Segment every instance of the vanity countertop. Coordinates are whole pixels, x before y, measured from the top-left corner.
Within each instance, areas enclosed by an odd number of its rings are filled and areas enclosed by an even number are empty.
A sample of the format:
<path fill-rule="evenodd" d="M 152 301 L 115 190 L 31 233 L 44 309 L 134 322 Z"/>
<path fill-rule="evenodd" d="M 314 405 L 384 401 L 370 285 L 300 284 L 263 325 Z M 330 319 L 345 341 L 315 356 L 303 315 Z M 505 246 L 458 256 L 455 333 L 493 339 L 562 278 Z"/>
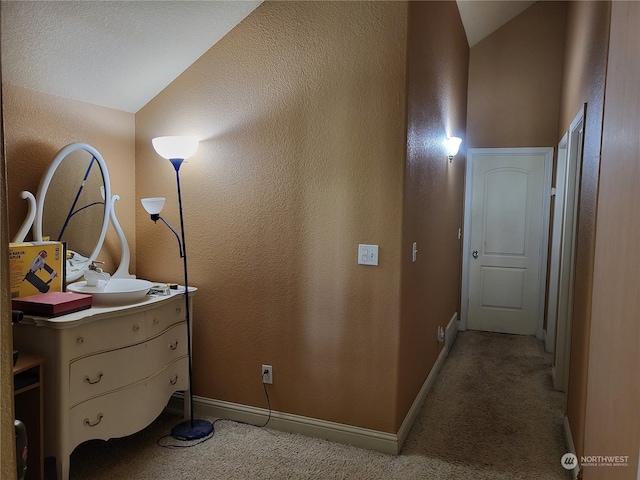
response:
<path fill-rule="evenodd" d="M 90 322 L 99 318 L 102 319 L 106 317 L 112 316 L 116 317 L 122 314 L 123 310 L 133 313 L 138 310 L 149 308 L 153 304 L 158 304 L 184 294 L 184 287 L 179 286 L 177 290 L 170 290 L 170 295 L 148 295 L 140 302 L 114 306 L 92 306 L 91 308 L 51 318 L 47 317 L 25 314 L 21 323 L 25 325 L 32 325 L 58 329 L 72 328 L 84 323 Z M 191 295 L 197 291 L 197 287 L 189 287 L 189 294 Z"/>

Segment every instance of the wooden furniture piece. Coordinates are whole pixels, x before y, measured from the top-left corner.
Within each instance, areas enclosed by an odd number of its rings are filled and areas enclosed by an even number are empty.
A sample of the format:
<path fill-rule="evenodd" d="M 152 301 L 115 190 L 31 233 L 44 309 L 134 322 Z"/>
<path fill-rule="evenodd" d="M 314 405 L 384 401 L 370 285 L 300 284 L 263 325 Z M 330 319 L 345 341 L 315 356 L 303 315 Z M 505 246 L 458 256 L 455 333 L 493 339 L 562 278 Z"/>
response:
<path fill-rule="evenodd" d="M 186 313 L 184 293 L 172 291 L 170 296 L 147 296 L 144 301 L 130 305 L 111 307 L 97 307 L 53 318 L 26 316 L 22 323 L 14 325 L 14 344 L 19 349 L 34 352 L 46 359 L 44 388 L 45 400 L 45 456 L 56 456 L 57 480 L 68 480 L 71 454 L 77 445 L 91 439 L 108 439 L 130 435 L 149 425 L 163 410 L 174 392 L 185 391 L 185 399 L 189 399 L 188 384 L 188 361 Z M 185 416 L 189 415 L 187 402 L 185 401 Z"/>
<path fill-rule="evenodd" d="M 44 358 L 21 352 L 16 363 L 13 368 L 15 418 L 22 421 L 25 425 L 27 431 L 28 451 L 26 480 L 44 480 L 43 424 L 44 420 L 43 409 L 43 370 Z"/>

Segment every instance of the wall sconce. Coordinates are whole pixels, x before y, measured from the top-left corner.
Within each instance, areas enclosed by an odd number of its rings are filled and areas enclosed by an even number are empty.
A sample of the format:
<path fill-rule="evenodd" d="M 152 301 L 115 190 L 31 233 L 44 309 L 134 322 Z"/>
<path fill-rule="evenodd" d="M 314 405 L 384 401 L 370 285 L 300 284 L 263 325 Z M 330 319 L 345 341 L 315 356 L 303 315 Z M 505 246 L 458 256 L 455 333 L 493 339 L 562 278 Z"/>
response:
<path fill-rule="evenodd" d="M 201 439 L 207 437 L 213 433 L 213 426 L 211 422 L 204 420 L 194 420 L 193 414 L 192 366 L 191 343 L 191 320 L 188 283 L 187 260 L 179 171 L 180 167 L 184 160 L 192 156 L 197 150 L 199 142 L 197 137 L 166 136 L 154 138 L 151 143 L 158 154 L 171 162 L 176 172 L 176 179 L 180 218 L 180 225 L 181 237 L 160 215 L 166 199 L 159 197 L 141 199 L 142 205 L 149 214 L 154 222 L 160 220 L 168 226 L 177 238 L 179 246 L 180 256 L 183 260 L 184 270 L 185 304 L 187 331 L 188 368 L 190 419 L 175 426 L 171 433 L 172 437 L 178 440 L 187 441 Z"/>
<path fill-rule="evenodd" d="M 444 140 L 443 143 L 445 147 L 450 164 L 454 157 L 458 152 L 462 139 L 458 137 L 451 137 Z"/>

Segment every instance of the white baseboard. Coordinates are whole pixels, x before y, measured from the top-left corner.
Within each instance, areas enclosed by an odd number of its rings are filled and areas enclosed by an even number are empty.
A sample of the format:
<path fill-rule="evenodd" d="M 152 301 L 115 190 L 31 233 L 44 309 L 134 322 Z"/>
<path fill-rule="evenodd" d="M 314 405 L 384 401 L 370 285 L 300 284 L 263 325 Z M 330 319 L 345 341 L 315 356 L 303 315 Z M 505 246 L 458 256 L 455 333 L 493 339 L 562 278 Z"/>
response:
<path fill-rule="evenodd" d="M 276 430 L 300 434 L 311 437 L 320 438 L 339 443 L 347 444 L 394 455 L 398 453 L 398 436 L 394 434 L 287 413 L 272 411 L 268 427 Z M 202 397 L 193 396 L 194 416 L 205 416 L 226 419 L 256 425 L 263 425 L 268 417 L 269 410 L 245 405 Z M 182 393 L 175 393 L 167 408 L 170 412 L 181 414 L 183 397 Z"/>
<path fill-rule="evenodd" d="M 268 427 L 274 429 L 332 441 L 395 455 L 399 453 L 443 363 L 455 338 L 459 322 L 455 313 L 445 331 L 445 344 L 406 416 L 397 434 L 379 431 L 276 411 L 272 411 Z M 266 409 L 202 397 L 193 396 L 194 416 L 204 416 L 227 419 L 260 426 L 265 423 L 269 413 Z M 169 403 L 167 410 L 182 415 L 184 395 L 176 392 Z"/>
<path fill-rule="evenodd" d="M 445 330 L 445 344 L 448 351 L 450 350 L 457 336 L 457 331 L 458 333 L 460 323 L 458 319 L 458 312 L 454 313 Z"/>
<path fill-rule="evenodd" d="M 397 446 L 397 450 L 395 454 L 399 453 L 420 410 L 429 392 L 438 373 L 448 354 L 449 350 L 446 345 L 441 351 L 438 357 L 425 381 L 407 414 L 397 434 L 398 439 Z"/>
<path fill-rule="evenodd" d="M 568 419 L 568 418 L 565 414 L 563 425 L 566 444 L 568 449 L 567 453 L 571 453 L 577 455 Z M 572 476 L 574 480 L 577 480 L 579 473 L 579 461 L 576 467 L 572 471 Z"/>

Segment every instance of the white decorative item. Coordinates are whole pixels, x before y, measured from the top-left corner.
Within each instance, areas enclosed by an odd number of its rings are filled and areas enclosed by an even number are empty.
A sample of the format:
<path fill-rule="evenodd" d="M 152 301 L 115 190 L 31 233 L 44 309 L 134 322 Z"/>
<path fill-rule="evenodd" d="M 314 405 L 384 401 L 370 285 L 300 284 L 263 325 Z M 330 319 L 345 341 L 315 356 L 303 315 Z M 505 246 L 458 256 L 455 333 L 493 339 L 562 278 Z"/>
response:
<path fill-rule="evenodd" d="M 78 151 L 87 151 L 98 164 L 103 178 L 100 194 L 104 204 L 99 235 L 96 244 L 91 253 L 87 252 L 81 255 L 74 251 L 73 245 L 68 246 L 70 252 L 75 257 L 67 262 L 66 282 L 72 282 L 82 277 L 84 269 L 96 259 L 101 249 L 105 239 L 109 220 L 113 224 L 121 245 L 121 257 L 119 267 L 112 277 L 131 278 L 136 278 L 128 273 L 130 258 L 130 253 L 127 240 L 117 219 L 114 208 L 115 202 L 120 198 L 117 194 L 112 197 L 110 179 L 105 161 L 99 152 L 93 147 L 85 143 L 78 142 L 66 146 L 58 152 L 54 160 L 41 180 L 36 196 L 26 190 L 21 193 L 21 198 L 28 200 L 28 213 L 13 241 L 15 243 L 24 242 L 29 230 L 33 228 L 33 240 L 39 242 L 43 240 L 43 227 L 45 198 L 49 190 L 54 175 L 66 157 Z"/>
<path fill-rule="evenodd" d="M 27 191 L 21 191 L 21 198 L 27 200 L 28 204 L 28 210 L 27 215 L 15 237 L 12 242 L 15 243 L 19 243 L 24 242 L 27 234 L 32 227 L 36 214 L 36 198 L 31 192 Z"/>
<path fill-rule="evenodd" d="M 95 306 L 111 306 L 131 304 L 139 302 L 145 299 L 149 291 L 153 285 L 150 281 L 140 279 L 124 278 L 102 278 L 97 276 L 92 278 L 91 271 L 87 271 L 85 275 L 86 281 L 75 282 L 67 286 L 67 290 L 78 293 L 92 294 L 92 304 Z"/>
<path fill-rule="evenodd" d="M 121 257 L 118 269 L 112 274 L 112 278 L 127 278 L 134 279 L 137 277 L 129 273 L 130 259 L 130 251 L 126 237 L 123 230 L 120 225 L 115 212 L 115 203 L 120 199 L 120 195 L 113 195 L 111 203 L 110 215 L 110 219 L 120 242 L 121 248 Z"/>

